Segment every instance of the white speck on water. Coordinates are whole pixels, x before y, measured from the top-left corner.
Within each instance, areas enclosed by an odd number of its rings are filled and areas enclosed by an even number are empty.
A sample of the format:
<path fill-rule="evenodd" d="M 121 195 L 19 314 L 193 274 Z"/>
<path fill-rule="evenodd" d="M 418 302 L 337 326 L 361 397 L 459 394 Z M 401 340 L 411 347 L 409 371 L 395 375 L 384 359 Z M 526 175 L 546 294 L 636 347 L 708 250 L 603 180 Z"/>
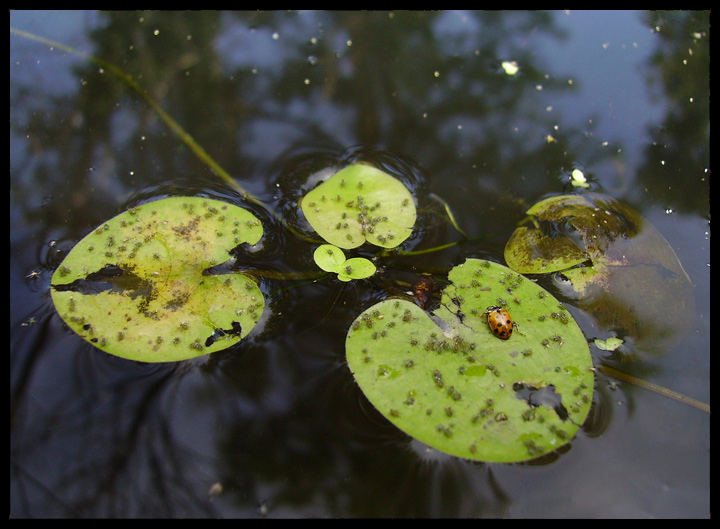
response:
<path fill-rule="evenodd" d="M 500 64 L 506 74 L 512 76 L 518 73 L 519 69 L 518 63 L 515 61 L 504 61 Z"/>

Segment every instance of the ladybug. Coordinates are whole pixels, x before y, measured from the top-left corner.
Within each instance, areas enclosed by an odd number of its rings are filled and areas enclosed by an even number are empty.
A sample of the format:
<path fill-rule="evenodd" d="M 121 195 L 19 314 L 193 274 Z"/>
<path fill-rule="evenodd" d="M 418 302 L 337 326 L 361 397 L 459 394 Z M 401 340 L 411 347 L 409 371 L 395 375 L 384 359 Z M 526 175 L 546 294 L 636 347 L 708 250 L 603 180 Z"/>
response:
<path fill-rule="evenodd" d="M 488 325 L 492 333 L 497 337 L 504 340 L 509 339 L 513 331 L 513 327 L 517 328 L 517 323 L 513 321 L 507 309 L 498 306 L 489 306 L 483 314 L 487 316 Z"/>

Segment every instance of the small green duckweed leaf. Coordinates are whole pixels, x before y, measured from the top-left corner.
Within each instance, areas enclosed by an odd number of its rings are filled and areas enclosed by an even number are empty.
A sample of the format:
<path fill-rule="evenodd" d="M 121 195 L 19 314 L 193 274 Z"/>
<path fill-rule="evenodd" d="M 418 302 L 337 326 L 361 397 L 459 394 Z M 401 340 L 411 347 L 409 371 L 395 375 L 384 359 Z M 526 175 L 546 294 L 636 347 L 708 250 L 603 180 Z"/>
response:
<path fill-rule="evenodd" d="M 315 231 L 329 243 L 344 249 L 356 248 L 366 242 L 386 248 L 396 247 L 410 236 L 416 219 L 416 210 L 414 201 L 410 192 L 401 181 L 374 167 L 361 163 L 356 163 L 344 168 L 316 187 L 300 200 L 300 206 L 306 218 Z"/>
<path fill-rule="evenodd" d="M 242 243 L 256 244 L 264 233 L 260 221 L 249 211 L 225 202 L 199 197 L 170 197 L 138 206 L 122 213 L 104 223 L 76 244 L 52 276 L 51 296 L 58 313 L 72 330 L 101 350 L 120 357 L 143 362 L 160 362 L 177 361 L 211 353 L 228 347 L 247 335 L 259 321 L 265 306 L 264 297 L 254 280 L 240 273 L 202 274 L 205 270 L 228 260 L 232 249 Z"/>
<path fill-rule="evenodd" d="M 501 67 L 505 73 L 509 76 L 513 76 L 517 74 L 519 70 L 518 62 L 514 61 L 504 61 L 501 63 Z"/>
<path fill-rule="evenodd" d="M 593 391 L 592 363 L 587 342 L 571 315 L 554 297 L 533 282 L 501 265 L 480 259 L 468 259 L 462 264 L 452 269 L 448 276 L 450 284 L 443 290 L 440 307 L 430 315 L 406 299 L 388 299 L 368 308 L 352 323 L 346 338 L 347 361 L 357 383 L 370 402 L 389 420 L 412 437 L 440 451 L 467 459 L 500 462 L 514 462 L 532 459 L 556 449 L 571 440 L 589 412 Z M 483 314 L 493 304 L 506 308 L 518 326 L 508 340 L 498 339 L 492 333 Z"/>
<path fill-rule="evenodd" d="M 625 342 L 623 340 L 615 337 L 611 337 L 604 340 L 600 339 L 594 339 L 594 343 L 599 349 L 607 351 L 613 351 Z"/>
<path fill-rule="evenodd" d="M 356 257 L 346 260 L 342 267 L 342 273 L 348 276 L 352 279 L 363 279 L 373 275 L 376 271 L 375 265 L 368 259 L 360 257 Z"/>
<path fill-rule="evenodd" d="M 376 267 L 370 260 L 360 257 L 346 259 L 342 250 L 333 245 L 327 244 L 318 247 L 314 253 L 314 260 L 323 271 L 337 273 L 340 280 L 346 282 L 355 279 L 363 279 L 373 275 L 376 271 Z"/>
<path fill-rule="evenodd" d="M 576 168 L 571 173 L 570 178 L 570 182 L 573 187 L 588 188 L 590 184 L 587 181 L 587 179 L 584 174 L 581 170 Z"/>
<path fill-rule="evenodd" d="M 344 253 L 341 249 L 333 245 L 325 244 L 318 247 L 315 251 L 313 256 L 316 264 L 324 271 L 337 273 L 340 269 L 341 266 L 346 260 Z"/>

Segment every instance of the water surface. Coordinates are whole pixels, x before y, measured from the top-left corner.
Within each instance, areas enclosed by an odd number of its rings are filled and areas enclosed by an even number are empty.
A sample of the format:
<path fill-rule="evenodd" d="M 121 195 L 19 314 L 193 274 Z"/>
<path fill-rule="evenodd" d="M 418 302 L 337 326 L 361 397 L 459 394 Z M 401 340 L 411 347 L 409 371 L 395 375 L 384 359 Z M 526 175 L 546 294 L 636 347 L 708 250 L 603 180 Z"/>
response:
<path fill-rule="evenodd" d="M 686 333 L 652 348 L 629 346 L 623 355 L 592 350 L 594 360 L 709 403 L 709 12 L 672 12 L 49 12 L 11 11 L 10 27 L 53 39 L 113 63 L 135 78 L 244 189 L 291 217 L 295 208 L 285 184 L 361 152 L 411 173 L 422 201 L 434 192 L 451 206 L 459 224 L 475 240 L 421 257 L 389 260 L 377 281 L 345 285 L 335 281 L 263 281 L 272 316 L 255 336 L 224 352 L 177 364 L 145 365 L 105 355 L 68 330 L 53 309 L 49 294 L 50 275 L 74 244 L 103 221 L 137 203 L 157 197 L 183 193 L 219 197 L 251 208 L 168 130 L 154 111 L 113 74 L 82 58 L 14 34 L 10 35 L 10 346 L 11 394 L 10 517 L 709 517 L 709 413 L 598 373 L 592 415 L 571 443 L 551 456 L 523 465 L 478 464 L 447 457 L 419 445 L 383 419 L 359 392 L 344 361 L 344 336 L 354 316 L 393 287 L 426 271 L 440 274 L 471 256 L 503 261 L 503 246 L 530 205 L 547 195 L 565 192 L 571 169 L 580 167 L 598 190 L 628 203 L 646 217 L 668 241 L 691 279 L 696 313 L 676 314 L 667 299 L 667 318 L 686 320 Z M 267 241 L 257 265 L 284 274 L 313 270 L 309 248 L 265 214 Z M 460 239 L 447 222 L 427 223 L 409 245 L 424 248 Z M 571 306 L 588 338 L 608 335 Z M 510 77 L 501 62 L 516 61 L 520 72 Z"/>

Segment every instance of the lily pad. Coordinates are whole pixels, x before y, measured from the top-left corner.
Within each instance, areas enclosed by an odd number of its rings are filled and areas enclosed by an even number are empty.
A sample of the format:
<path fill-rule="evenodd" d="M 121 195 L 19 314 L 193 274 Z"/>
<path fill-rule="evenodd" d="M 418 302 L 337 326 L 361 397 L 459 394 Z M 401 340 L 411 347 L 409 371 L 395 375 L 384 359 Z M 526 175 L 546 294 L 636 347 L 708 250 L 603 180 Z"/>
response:
<path fill-rule="evenodd" d="M 337 273 L 345 262 L 346 258 L 343 251 L 334 245 L 325 244 L 319 246 L 314 253 L 314 261 L 324 271 Z"/>
<path fill-rule="evenodd" d="M 346 259 L 343 251 L 335 246 L 328 244 L 318 246 L 314 253 L 314 259 L 317 265 L 325 271 L 337 273 L 340 280 L 347 281 L 366 278 L 372 275 L 376 272 L 376 267 L 370 260 L 360 257 Z"/>
<path fill-rule="evenodd" d="M 249 211 L 221 201 L 198 197 L 170 197 L 138 206 L 122 213 L 104 223 L 75 245 L 52 276 L 51 295 L 57 311 L 68 326 L 99 349 L 120 357 L 145 362 L 162 362 L 182 360 L 225 349 L 247 335 L 257 323 L 264 309 L 264 297 L 254 280 L 241 273 L 210 274 L 204 271 L 229 260 L 232 249 L 242 243 L 256 244 L 264 233 L 260 221 Z"/>
<path fill-rule="evenodd" d="M 355 163 L 339 171 L 305 195 L 299 203 L 306 218 L 315 231 L 327 242 L 344 249 L 356 248 L 366 242 L 385 248 L 395 248 L 410 236 L 416 219 L 416 210 L 414 201 L 410 192 L 400 180 L 372 166 L 361 163 Z"/>
<path fill-rule="evenodd" d="M 592 362 L 586 339 L 567 310 L 547 291 L 504 266 L 480 259 L 469 259 L 449 272 L 450 284 L 443 290 L 440 307 L 430 314 L 406 299 L 388 299 L 368 308 L 352 324 L 346 338 L 347 361 L 357 383 L 370 402 L 389 420 L 412 437 L 443 452 L 467 459 L 498 462 L 514 462 L 532 459 L 556 449 L 571 440 L 589 412 L 593 390 Z M 518 327 L 507 341 L 495 337 L 488 326 L 484 313 L 491 304 L 507 308 Z"/>
<path fill-rule="evenodd" d="M 530 226 L 520 226 L 512 234 L 505 247 L 505 260 L 511 268 L 521 273 L 545 274 L 554 273 L 555 284 L 561 293 L 597 319 L 598 323 L 622 335 L 629 335 L 653 348 L 663 339 L 683 335 L 687 326 L 681 319 L 668 318 L 668 310 L 678 313 L 691 313 L 694 306 L 691 282 L 670 245 L 650 223 L 629 206 L 609 197 L 594 192 L 581 195 L 561 195 L 542 200 L 528 210 Z"/>

